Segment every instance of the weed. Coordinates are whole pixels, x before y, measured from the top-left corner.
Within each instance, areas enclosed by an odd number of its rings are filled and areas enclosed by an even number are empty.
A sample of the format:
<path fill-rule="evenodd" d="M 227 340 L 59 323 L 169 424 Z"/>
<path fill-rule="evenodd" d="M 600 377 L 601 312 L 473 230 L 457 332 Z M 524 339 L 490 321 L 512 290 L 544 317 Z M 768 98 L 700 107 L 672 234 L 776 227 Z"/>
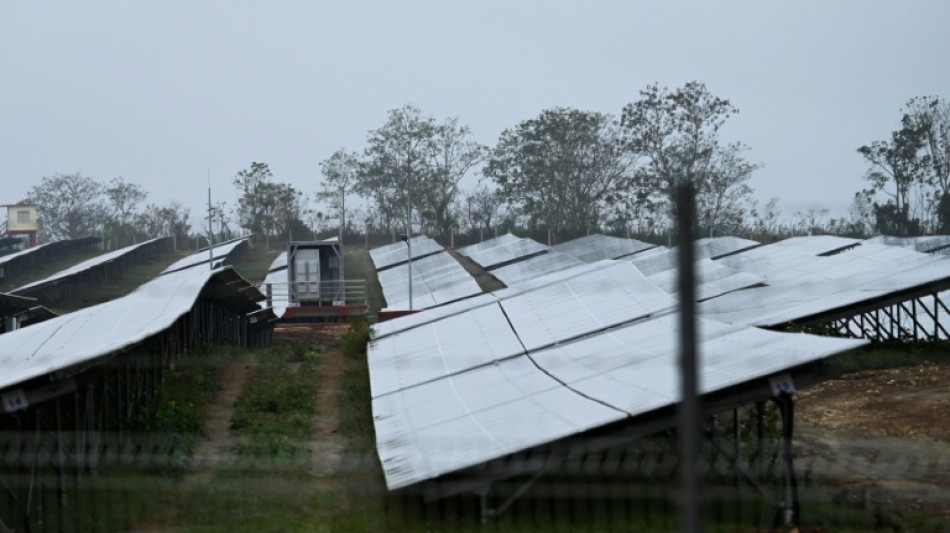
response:
<path fill-rule="evenodd" d="M 258 356 L 259 365 L 255 375 L 237 400 L 231 428 L 247 439 L 235 448 L 237 455 L 269 457 L 277 455 L 292 455 L 289 450 L 298 448 L 294 441 L 309 437 L 311 429 L 311 419 L 316 410 L 315 397 L 316 354 L 309 354 L 302 344 L 271 348 Z"/>
<path fill-rule="evenodd" d="M 371 329 L 369 323 L 363 319 L 352 323 L 350 327 L 342 337 L 342 351 L 344 356 L 349 359 L 358 358 L 365 359 L 367 351 L 367 345 L 371 336 Z"/>

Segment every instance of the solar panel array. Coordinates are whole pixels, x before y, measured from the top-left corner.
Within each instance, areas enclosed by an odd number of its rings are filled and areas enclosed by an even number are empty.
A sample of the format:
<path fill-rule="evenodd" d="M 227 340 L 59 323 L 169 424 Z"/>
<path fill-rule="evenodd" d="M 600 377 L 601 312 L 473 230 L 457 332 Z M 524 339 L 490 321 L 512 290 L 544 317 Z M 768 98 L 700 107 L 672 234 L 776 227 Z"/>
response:
<path fill-rule="evenodd" d="M 416 235 L 410 239 L 408 244 L 402 241 L 376 248 L 370 251 L 371 258 L 376 269 L 380 270 L 392 267 L 396 265 L 408 262 L 409 256 L 409 248 L 411 247 L 413 260 L 442 251 L 443 247 L 429 237 L 422 235 Z"/>
<path fill-rule="evenodd" d="M 675 316 L 676 252 L 661 247 L 646 249 L 621 261 L 560 265 L 556 250 L 503 265 L 492 272 L 510 287 L 377 325 L 369 351 L 374 416 L 376 420 L 377 446 L 389 489 L 405 487 L 672 405 L 679 399 Z M 950 283 L 950 257 L 915 252 L 914 247 L 827 236 L 795 238 L 768 245 L 732 238 L 705 240 L 697 244 L 699 323 L 702 391 L 707 393 L 773 376 L 865 342 L 761 330 L 754 326 L 772 326 L 937 283 Z M 518 246 L 516 238 L 507 235 L 502 241 L 482 245 L 472 255 L 492 256 L 497 251 Z"/>
<path fill-rule="evenodd" d="M 15 294 L 27 291 L 32 288 L 57 282 L 69 277 L 117 260 L 132 253 L 155 244 L 169 239 L 169 237 L 159 237 L 116 250 L 94 257 L 56 273 L 44 279 L 33 282 L 15 289 L 11 293 Z"/>
<path fill-rule="evenodd" d="M 459 249 L 459 253 L 468 257 L 485 269 L 490 270 L 506 263 L 513 262 L 523 258 L 548 252 L 549 247 L 530 239 L 516 237 L 510 234 L 502 236 Z"/>
<path fill-rule="evenodd" d="M 556 251 L 570 255 L 584 262 L 594 262 L 605 259 L 618 259 L 627 257 L 656 247 L 656 245 L 633 239 L 627 239 L 597 234 L 593 234 L 556 245 L 552 247 Z"/>
<path fill-rule="evenodd" d="M 257 308 L 256 302 L 262 296 L 231 270 L 185 269 L 155 278 L 126 296 L 51 319 L 29 327 L 0 335 L 0 365 L 4 370 L 0 375 L 0 390 L 35 378 L 86 363 L 136 344 L 168 328 L 181 316 L 192 308 L 202 290 L 214 280 L 219 279 L 225 293 L 233 293 L 231 303 L 244 302 L 245 313 Z"/>
<path fill-rule="evenodd" d="M 866 243 L 874 243 L 909 248 L 919 252 L 930 253 L 948 253 L 950 250 L 950 236 L 944 235 L 934 235 L 930 236 L 908 237 L 879 236 L 863 241 Z"/>
<path fill-rule="evenodd" d="M 177 261 L 165 269 L 161 274 L 165 274 L 189 268 L 199 265 L 206 265 L 213 256 L 214 268 L 230 263 L 232 254 L 242 247 L 247 245 L 250 236 L 236 239 L 215 245 L 210 254 L 207 248 L 198 251 Z"/>
<path fill-rule="evenodd" d="M 413 261 L 411 265 L 412 271 L 412 309 L 420 309 L 434 306 L 480 293 L 481 289 L 473 277 L 447 252 L 441 251 Z M 388 307 L 394 309 L 410 309 L 409 282 L 409 263 L 378 271 L 377 275 Z"/>
<path fill-rule="evenodd" d="M 748 250 L 761 245 L 759 242 L 752 240 L 735 237 L 726 236 L 724 237 L 718 237 L 698 239 L 694 244 L 695 256 L 698 258 L 711 258 L 715 259 L 725 255 Z"/>
<path fill-rule="evenodd" d="M 674 310 L 675 302 L 627 262 L 613 262 L 606 266 L 534 288 L 426 323 L 375 337 L 368 354 L 378 449 L 389 489 L 403 487 L 675 403 L 678 399 Z M 704 357 L 703 390 L 708 392 L 760 377 L 858 345 L 863 342 L 767 332 L 705 321 L 700 329 Z"/>
<path fill-rule="evenodd" d="M 570 255 L 552 250 L 546 253 L 530 257 L 523 260 L 499 267 L 492 270 L 491 274 L 509 287 L 540 276 L 583 265 L 584 262 Z"/>
<path fill-rule="evenodd" d="M 768 280 L 769 286 L 728 294 L 701 304 L 697 310 L 705 316 L 735 324 L 776 325 L 829 310 L 848 306 L 877 297 L 944 279 L 950 278 L 950 257 L 939 254 L 922 254 L 908 249 L 871 243 L 864 243 L 838 255 L 790 258 L 789 247 L 777 243 L 754 250 L 756 257 L 739 260 L 744 254 L 724 259 L 756 269 Z"/>

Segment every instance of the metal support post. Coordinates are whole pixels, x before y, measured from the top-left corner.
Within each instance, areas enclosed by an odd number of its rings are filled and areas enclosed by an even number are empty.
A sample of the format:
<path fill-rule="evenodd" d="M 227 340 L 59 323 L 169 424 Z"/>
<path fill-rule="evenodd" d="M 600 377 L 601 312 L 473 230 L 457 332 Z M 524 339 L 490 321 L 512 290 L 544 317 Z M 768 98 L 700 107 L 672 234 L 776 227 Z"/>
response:
<path fill-rule="evenodd" d="M 677 187 L 676 219 L 680 240 L 678 255 L 678 278 L 681 382 L 679 413 L 679 431 L 682 478 L 681 530 L 687 533 L 698 533 L 705 531 L 701 498 L 699 465 L 702 416 L 702 408 L 698 382 L 696 336 L 694 260 L 694 245 L 692 235 L 692 225 L 694 218 L 694 188 L 688 183 Z"/>
<path fill-rule="evenodd" d="M 774 525 L 777 527 L 781 525 L 789 526 L 800 522 L 800 504 L 797 491 L 797 482 L 794 470 L 792 448 L 792 442 L 794 423 L 794 413 L 792 396 L 788 392 L 783 392 L 772 399 L 778 406 L 781 414 L 782 422 L 782 443 L 783 447 L 782 454 L 784 474 L 784 498 L 777 512 Z"/>

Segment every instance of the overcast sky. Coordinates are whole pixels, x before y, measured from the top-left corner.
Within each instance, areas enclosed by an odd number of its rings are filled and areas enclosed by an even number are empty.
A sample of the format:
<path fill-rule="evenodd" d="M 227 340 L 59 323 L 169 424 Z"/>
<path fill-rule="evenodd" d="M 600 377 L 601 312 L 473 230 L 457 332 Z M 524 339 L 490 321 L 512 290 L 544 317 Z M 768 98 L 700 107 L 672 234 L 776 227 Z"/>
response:
<path fill-rule="evenodd" d="M 811 206 L 843 210 L 862 186 L 865 167 L 855 148 L 888 135 L 899 126 L 900 108 L 912 96 L 935 95 L 949 98 L 950 2 L 880 1 L 715 2 L 553 1 L 217 1 L 105 2 L 71 1 L 0 2 L 0 204 L 18 201 L 46 175 L 78 172 L 105 181 L 117 175 L 144 186 L 157 204 L 180 199 L 199 219 L 209 171 L 215 198 L 236 204 L 231 178 L 254 161 L 268 162 L 278 181 L 290 182 L 309 195 L 319 187 L 319 162 L 340 148 L 362 152 L 368 131 L 383 125 L 388 110 L 410 104 L 439 119 L 456 115 L 482 144 L 494 145 L 502 131 L 555 105 L 616 115 L 651 82 L 672 88 L 697 79 L 741 109 L 725 126 L 724 140 L 740 140 L 749 146 L 748 158 L 764 165 L 751 181 L 761 202 L 778 195 L 784 217 Z"/>

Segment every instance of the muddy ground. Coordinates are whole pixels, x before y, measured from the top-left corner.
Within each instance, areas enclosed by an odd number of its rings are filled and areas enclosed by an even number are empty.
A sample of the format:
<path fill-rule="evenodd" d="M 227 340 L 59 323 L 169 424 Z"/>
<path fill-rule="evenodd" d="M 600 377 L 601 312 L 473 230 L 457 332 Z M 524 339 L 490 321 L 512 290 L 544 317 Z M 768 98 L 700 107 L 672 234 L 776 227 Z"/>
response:
<path fill-rule="evenodd" d="M 906 368 L 860 372 L 822 383 L 799 393 L 796 405 L 797 426 L 795 431 L 796 461 L 804 491 L 811 481 L 823 480 L 841 487 L 833 499 L 869 509 L 880 509 L 899 515 L 922 514 L 945 517 L 950 525 L 950 381 L 950 365 L 925 364 Z"/>

